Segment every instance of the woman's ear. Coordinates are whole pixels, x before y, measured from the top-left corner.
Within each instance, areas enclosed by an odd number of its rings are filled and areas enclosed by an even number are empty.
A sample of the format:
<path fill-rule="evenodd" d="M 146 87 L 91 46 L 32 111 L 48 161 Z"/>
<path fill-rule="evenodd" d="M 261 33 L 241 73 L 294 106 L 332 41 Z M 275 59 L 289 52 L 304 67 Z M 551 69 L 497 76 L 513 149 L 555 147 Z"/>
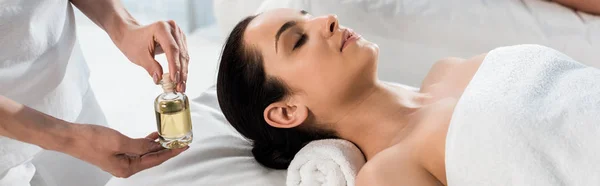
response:
<path fill-rule="evenodd" d="M 296 103 L 291 103 L 284 101 L 281 101 L 270 104 L 264 111 L 264 118 L 268 124 L 274 127 L 279 128 L 291 128 L 296 127 L 303 123 L 307 119 L 308 115 L 308 109 L 305 105 Z"/>

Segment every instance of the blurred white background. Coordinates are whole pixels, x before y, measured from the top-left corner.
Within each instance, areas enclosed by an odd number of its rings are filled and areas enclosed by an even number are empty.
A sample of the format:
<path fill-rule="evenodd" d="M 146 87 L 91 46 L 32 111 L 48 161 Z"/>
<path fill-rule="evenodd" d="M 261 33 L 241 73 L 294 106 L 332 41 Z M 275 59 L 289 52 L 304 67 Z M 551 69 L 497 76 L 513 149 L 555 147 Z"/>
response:
<path fill-rule="evenodd" d="M 163 91 L 159 86 L 153 84 L 152 78 L 142 68 L 131 63 L 114 45 L 106 33 L 98 27 L 80 12 L 76 9 L 78 39 L 91 72 L 90 83 L 106 116 L 109 126 L 131 137 L 142 137 L 156 130 L 153 106 L 154 98 Z M 186 93 L 191 100 L 196 97 L 214 83 L 221 43 L 213 14 L 212 0 L 122 0 L 129 12 L 142 24 L 147 24 L 161 20 L 174 20 L 187 34 L 190 57 L 189 75 Z M 166 60 L 163 54 L 155 58 L 166 68 Z M 194 123 L 194 127 L 201 127 L 201 124 Z M 169 70 L 164 67 L 165 73 Z"/>

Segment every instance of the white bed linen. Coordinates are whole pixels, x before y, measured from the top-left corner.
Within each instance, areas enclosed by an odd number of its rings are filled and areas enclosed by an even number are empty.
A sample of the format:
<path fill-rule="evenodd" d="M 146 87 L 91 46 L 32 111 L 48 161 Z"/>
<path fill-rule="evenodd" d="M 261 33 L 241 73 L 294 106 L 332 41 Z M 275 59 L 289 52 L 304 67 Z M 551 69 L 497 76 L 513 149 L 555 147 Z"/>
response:
<path fill-rule="evenodd" d="M 517 186 L 534 185 L 552 186 L 567 185 L 598 185 L 600 181 L 600 143 L 600 124 L 600 69 L 586 66 L 553 49 L 537 45 L 518 45 L 498 48 L 488 54 L 464 92 L 463 96 L 456 105 L 449 127 L 446 142 L 445 166 L 448 186 L 500 186 L 513 185 Z"/>

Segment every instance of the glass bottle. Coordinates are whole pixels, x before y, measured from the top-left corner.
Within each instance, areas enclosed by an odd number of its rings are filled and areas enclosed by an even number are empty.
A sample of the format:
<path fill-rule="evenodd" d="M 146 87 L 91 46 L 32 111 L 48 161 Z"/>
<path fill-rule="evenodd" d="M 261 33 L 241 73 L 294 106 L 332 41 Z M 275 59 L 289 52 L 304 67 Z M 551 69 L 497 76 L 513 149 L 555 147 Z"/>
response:
<path fill-rule="evenodd" d="M 189 107 L 189 100 L 185 94 L 175 91 L 175 85 L 171 80 L 168 73 L 165 73 L 160 83 L 164 91 L 162 94 L 158 95 L 154 102 L 157 126 L 159 137 L 159 141 L 162 146 L 169 149 L 181 148 L 185 147 L 192 142 L 193 137 L 191 117 Z"/>

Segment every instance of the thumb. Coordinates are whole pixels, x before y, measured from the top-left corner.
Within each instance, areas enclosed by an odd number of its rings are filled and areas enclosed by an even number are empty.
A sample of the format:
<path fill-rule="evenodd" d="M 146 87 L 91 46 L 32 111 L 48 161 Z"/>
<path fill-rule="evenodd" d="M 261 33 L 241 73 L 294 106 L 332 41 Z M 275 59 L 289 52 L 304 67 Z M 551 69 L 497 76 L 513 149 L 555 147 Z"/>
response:
<path fill-rule="evenodd" d="M 159 151 L 157 150 L 163 149 L 161 145 L 153 140 L 148 138 L 141 138 L 139 139 L 131 139 L 129 144 L 125 146 L 125 149 L 123 149 L 124 153 L 131 155 L 137 156 L 146 154 L 152 152 Z"/>
<path fill-rule="evenodd" d="M 154 83 L 157 84 L 159 83 L 162 78 L 163 71 L 162 67 L 158 61 L 151 57 L 148 57 L 142 64 L 141 66 L 145 69 L 152 78 Z"/>

